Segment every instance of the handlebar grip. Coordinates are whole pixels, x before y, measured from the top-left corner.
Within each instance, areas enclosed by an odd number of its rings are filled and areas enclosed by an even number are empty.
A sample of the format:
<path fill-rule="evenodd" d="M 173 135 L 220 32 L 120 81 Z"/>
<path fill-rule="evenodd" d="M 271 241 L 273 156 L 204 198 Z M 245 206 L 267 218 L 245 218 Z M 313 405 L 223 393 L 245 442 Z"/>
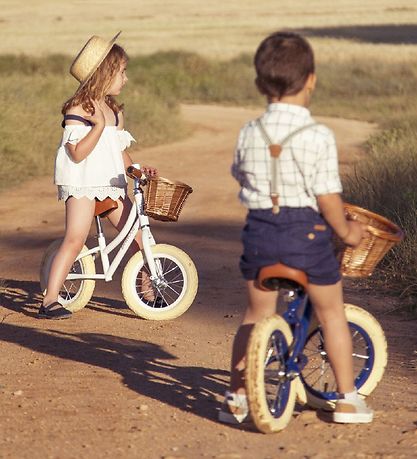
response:
<path fill-rule="evenodd" d="M 132 165 L 127 168 L 126 172 L 129 177 L 133 179 L 138 178 L 136 179 L 141 179 L 142 175 L 143 175 L 139 165 L 135 164 L 136 165 Z"/>

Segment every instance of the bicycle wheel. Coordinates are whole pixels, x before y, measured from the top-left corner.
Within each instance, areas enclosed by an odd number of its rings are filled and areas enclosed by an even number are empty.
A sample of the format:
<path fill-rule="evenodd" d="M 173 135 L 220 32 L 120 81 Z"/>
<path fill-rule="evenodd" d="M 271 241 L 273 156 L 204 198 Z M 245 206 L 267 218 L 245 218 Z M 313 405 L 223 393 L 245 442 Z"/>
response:
<path fill-rule="evenodd" d="M 254 423 L 258 430 L 264 433 L 270 433 L 280 431 L 287 426 L 293 413 L 295 402 L 297 381 L 287 376 L 286 362 L 288 358 L 289 348 L 293 339 L 291 331 L 285 320 L 278 315 L 274 315 L 256 324 L 251 334 L 247 348 L 245 376 L 246 388 L 250 412 Z"/>
<path fill-rule="evenodd" d="M 196 295 L 198 286 L 198 276 L 194 263 L 186 253 L 174 246 L 163 244 L 158 244 L 151 247 L 157 270 L 159 286 L 151 285 L 150 280 L 151 272 L 141 251 L 131 257 L 124 270 L 122 278 L 122 293 L 129 308 L 142 318 L 153 320 L 166 320 L 173 319 L 183 314 L 191 305 Z"/>
<path fill-rule="evenodd" d="M 359 307 L 346 303 L 345 310 L 352 337 L 355 386 L 361 396 L 365 397 L 373 391 L 382 378 L 387 362 L 387 345 L 384 333 L 379 323 L 371 314 Z M 320 326 L 315 322 L 307 339 L 304 351 L 309 363 L 304 367 L 300 378 L 303 384 L 299 387 L 298 398 L 301 403 L 306 403 L 314 408 L 333 408 L 337 398 L 336 383 L 324 346 L 323 338 Z"/>
<path fill-rule="evenodd" d="M 90 300 L 93 294 L 95 286 L 95 281 L 90 279 L 85 280 L 66 280 L 62 286 L 59 293 L 58 301 L 69 310 L 73 312 L 77 312 L 86 306 Z M 47 287 L 50 269 L 54 258 L 62 242 L 62 238 L 52 242 L 45 251 L 41 264 L 40 271 L 40 281 L 41 291 L 44 292 Z M 69 273 L 86 274 L 95 274 L 95 266 L 93 256 L 89 255 L 74 262 Z M 88 250 L 87 246 L 83 246 L 82 252 Z"/>

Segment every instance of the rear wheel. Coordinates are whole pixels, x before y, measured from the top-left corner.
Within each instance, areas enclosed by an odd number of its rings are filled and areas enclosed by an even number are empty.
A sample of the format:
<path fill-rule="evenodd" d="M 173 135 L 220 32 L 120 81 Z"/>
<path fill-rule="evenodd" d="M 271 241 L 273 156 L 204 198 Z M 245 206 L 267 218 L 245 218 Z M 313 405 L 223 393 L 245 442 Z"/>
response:
<path fill-rule="evenodd" d="M 284 319 L 276 315 L 257 323 L 254 327 L 249 340 L 246 357 L 245 381 L 248 400 L 251 415 L 258 430 L 264 433 L 270 433 L 280 431 L 288 425 L 293 413 L 295 402 L 297 381 L 289 376 L 286 365 L 288 359 L 289 349 L 293 339 L 290 328 Z"/>
<path fill-rule="evenodd" d="M 379 323 L 370 313 L 354 305 L 346 304 L 345 310 L 352 338 L 355 386 L 359 393 L 363 398 L 372 392 L 382 378 L 387 362 L 387 345 L 384 333 Z M 300 377 L 303 384 L 299 386 L 298 395 L 299 401 L 307 404 L 314 408 L 334 408 L 337 397 L 337 391 L 336 382 L 326 353 L 321 329 L 319 325 L 315 322 L 305 344 L 304 351 L 308 361 L 302 372 Z"/>
<path fill-rule="evenodd" d="M 73 312 L 77 312 L 86 306 L 90 300 L 93 294 L 95 286 L 95 281 L 90 279 L 82 280 L 65 280 L 59 292 L 58 301 L 67 309 Z M 50 271 L 53 260 L 63 240 L 59 239 L 52 242 L 45 251 L 41 264 L 40 271 L 40 284 L 42 292 L 46 290 Z M 74 262 L 69 273 L 95 275 L 95 264 L 92 256 L 88 255 Z M 89 250 L 85 245 L 81 252 Z"/>

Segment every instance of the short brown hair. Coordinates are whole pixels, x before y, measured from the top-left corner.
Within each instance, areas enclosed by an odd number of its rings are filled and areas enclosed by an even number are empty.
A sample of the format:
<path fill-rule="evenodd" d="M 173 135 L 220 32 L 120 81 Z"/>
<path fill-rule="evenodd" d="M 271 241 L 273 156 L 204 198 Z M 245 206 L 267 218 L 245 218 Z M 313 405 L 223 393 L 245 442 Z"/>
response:
<path fill-rule="evenodd" d="M 286 95 L 293 95 L 301 91 L 309 75 L 315 72 L 314 57 L 313 51 L 308 41 L 296 33 L 282 32 L 276 32 L 263 40 L 257 50 L 254 59 L 254 63 L 257 75 L 256 84 L 261 93 L 267 96 L 281 98 Z"/>

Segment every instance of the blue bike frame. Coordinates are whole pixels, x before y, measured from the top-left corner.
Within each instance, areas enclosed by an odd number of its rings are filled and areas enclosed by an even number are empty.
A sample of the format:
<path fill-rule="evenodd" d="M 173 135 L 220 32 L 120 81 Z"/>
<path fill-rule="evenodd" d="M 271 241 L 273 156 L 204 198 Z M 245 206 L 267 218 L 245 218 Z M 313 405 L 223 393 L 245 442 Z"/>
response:
<path fill-rule="evenodd" d="M 293 336 L 293 340 L 292 351 L 286 363 L 287 372 L 287 376 L 291 379 L 298 377 L 307 363 L 307 358 L 302 352 L 305 344 L 312 314 L 312 305 L 307 294 L 298 292 L 294 293 L 298 296 L 287 305 L 287 310 L 283 315 L 284 318 L 290 326 Z"/>

